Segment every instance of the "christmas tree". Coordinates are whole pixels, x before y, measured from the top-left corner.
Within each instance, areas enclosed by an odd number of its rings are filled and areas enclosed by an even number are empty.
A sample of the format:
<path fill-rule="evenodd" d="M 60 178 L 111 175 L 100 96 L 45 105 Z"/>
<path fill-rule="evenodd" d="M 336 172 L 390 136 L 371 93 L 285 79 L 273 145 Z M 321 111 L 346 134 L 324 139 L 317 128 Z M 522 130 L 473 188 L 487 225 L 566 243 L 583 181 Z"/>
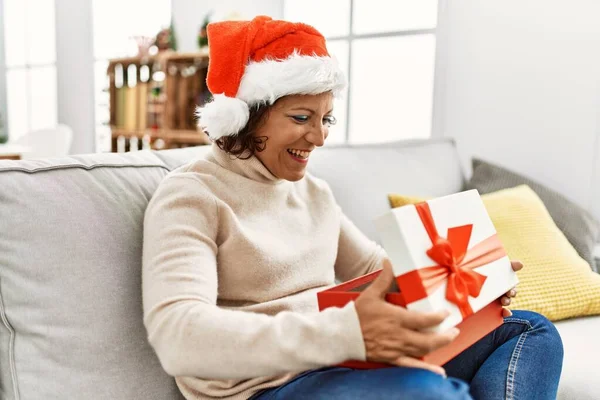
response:
<path fill-rule="evenodd" d="M 173 18 L 171 18 L 171 23 L 169 29 L 169 41 L 170 49 L 174 51 L 177 51 L 177 44 L 176 35 Z"/>
<path fill-rule="evenodd" d="M 207 26 L 210 22 L 210 16 L 212 13 L 212 11 L 206 15 L 200 28 L 200 30 L 198 36 L 198 45 L 201 49 L 204 47 L 208 46 Z"/>

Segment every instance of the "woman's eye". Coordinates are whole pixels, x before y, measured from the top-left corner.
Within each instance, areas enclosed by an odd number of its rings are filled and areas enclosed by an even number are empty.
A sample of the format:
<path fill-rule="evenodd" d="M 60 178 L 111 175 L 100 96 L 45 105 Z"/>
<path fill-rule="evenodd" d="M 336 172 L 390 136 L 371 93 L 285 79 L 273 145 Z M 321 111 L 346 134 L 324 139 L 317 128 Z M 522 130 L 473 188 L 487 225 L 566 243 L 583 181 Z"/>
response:
<path fill-rule="evenodd" d="M 323 120 L 325 124 L 329 126 L 334 125 L 338 122 L 334 116 L 326 116 Z"/>
<path fill-rule="evenodd" d="M 307 122 L 308 120 L 308 116 L 304 115 L 295 115 L 297 116 L 292 116 L 293 119 L 298 122 Z"/>

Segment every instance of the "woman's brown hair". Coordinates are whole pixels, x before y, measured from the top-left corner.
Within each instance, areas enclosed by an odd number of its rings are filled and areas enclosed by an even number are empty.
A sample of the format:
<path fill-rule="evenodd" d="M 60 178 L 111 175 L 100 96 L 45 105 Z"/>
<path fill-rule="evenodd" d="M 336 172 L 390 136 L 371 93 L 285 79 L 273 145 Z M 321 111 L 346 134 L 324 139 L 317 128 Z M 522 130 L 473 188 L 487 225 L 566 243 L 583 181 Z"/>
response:
<path fill-rule="evenodd" d="M 247 124 L 238 134 L 231 136 L 225 136 L 218 139 L 215 142 L 219 148 L 229 154 L 241 159 L 248 159 L 256 153 L 264 150 L 267 137 L 263 136 L 258 137 L 254 135 L 266 121 L 271 106 L 264 104 L 250 107 L 249 118 Z"/>

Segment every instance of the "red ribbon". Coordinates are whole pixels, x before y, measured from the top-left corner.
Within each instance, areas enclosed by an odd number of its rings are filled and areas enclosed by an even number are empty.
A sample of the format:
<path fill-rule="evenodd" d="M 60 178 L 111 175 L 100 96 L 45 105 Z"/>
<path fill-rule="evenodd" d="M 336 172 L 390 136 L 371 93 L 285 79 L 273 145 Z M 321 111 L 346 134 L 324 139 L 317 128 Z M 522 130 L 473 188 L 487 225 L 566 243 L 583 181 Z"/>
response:
<path fill-rule="evenodd" d="M 439 235 L 427 201 L 414 205 L 433 245 L 426 253 L 437 265 L 414 270 L 397 277 L 398 284 L 402 289 L 406 302 L 410 303 L 425 298 L 447 281 L 446 299 L 458 306 L 463 319 L 474 314 L 468 300 L 469 296 L 478 297 L 487 277 L 473 270 L 506 256 L 506 252 L 496 234 L 491 236 L 468 250 L 473 224 L 449 228 L 447 238 L 443 238 Z"/>

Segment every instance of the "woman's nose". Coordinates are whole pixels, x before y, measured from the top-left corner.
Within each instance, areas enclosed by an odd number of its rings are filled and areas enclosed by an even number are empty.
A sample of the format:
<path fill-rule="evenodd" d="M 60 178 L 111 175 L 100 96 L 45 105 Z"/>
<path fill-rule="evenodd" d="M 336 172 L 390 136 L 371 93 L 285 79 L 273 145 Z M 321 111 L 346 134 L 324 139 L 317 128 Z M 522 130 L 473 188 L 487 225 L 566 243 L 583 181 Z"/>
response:
<path fill-rule="evenodd" d="M 306 136 L 306 140 L 318 147 L 323 146 L 326 139 L 328 135 L 328 127 L 321 123 L 317 126 L 314 126 L 311 130 Z"/>

